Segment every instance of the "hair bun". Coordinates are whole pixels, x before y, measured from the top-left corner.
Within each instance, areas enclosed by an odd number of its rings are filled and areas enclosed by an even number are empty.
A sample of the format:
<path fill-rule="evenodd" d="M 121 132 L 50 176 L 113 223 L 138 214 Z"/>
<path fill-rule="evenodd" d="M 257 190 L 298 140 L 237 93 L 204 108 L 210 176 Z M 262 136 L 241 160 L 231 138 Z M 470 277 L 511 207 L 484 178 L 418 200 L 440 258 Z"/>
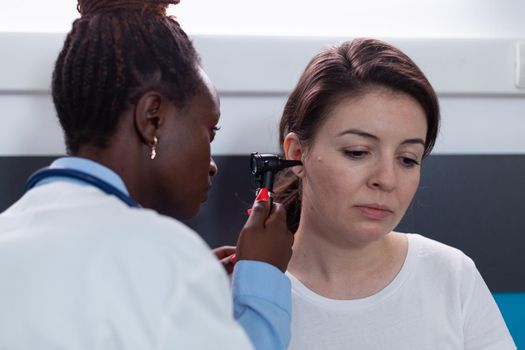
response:
<path fill-rule="evenodd" d="M 78 0 L 77 9 L 82 16 L 86 16 L 114 11 L 133 11 L 150 12 L 165 15 L 167 7 L 171 4 L 178 4 L 181 0 Z"/>

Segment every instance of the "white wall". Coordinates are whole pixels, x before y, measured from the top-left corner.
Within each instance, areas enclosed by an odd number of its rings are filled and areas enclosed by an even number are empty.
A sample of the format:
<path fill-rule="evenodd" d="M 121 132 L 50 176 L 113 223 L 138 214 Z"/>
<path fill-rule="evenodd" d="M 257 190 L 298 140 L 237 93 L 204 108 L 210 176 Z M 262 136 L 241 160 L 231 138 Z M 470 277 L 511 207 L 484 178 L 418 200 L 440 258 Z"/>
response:
<path fill-rule="evenodd" d="M 424 71 L 437 91 L 441 101 L 443 125 L 434 153 L 491 154 L 525 153 L 525 90 L 515 86 L 515 48 L 517 40 L 511 39 L 390 39 L 389 41 L 409 54 Z M 222 128 L 211 149 L 215 155 L 247 154 L 253 151 L 277 152 L 277 125 L 286 97 L 310 58 L 321 48 L 339 42 L 342 38 L 254 37 L 230 36 L 195 36 L 194 41 L 203 59 L 204 66 L 220 92 L 222 101 Z M 0 155 L 61 155 L 64 151 L 61 131 L 56 120 L 49 92 L 51 70 L 65 34 L 21 33 L 0 33 L 0 47 L 8 48 L 0 58 L 0 106 L 2 110 L 2 127 L 0 131 Z"/>
<path fill-rule="evenodd" d="M 407 52 L 423 69 L 439 93 L 443 114 L 443 126 L 435 153 L 525 153 L 525 91 L 515 87 L 515 42 L 525 39 L 525 0 L 296 0 L 182 0 L 180 5 L 169 7 L 169 13 L 177 16 L 188 33 L 194 36 L 197 48 L 202 54 L 205 67 L 219 89 L 222 98 L 223 128 L 214 143 L 214 154 L 243 154 L 256 150 L 273 151 L 277 149 L 276 128 L 280 112 L 287 95 L 307 61 L 322 47 L 341 40 L 359 36 L 369 36 L 387 39 Z M 60 129 L 56 122 L 49 94 L 50 76 L 53 62 L 72 21 L 78 17 L 75 0 L 32 0 L 22 1 L 0 0 L 0 104 L 3 122 L 0 131 L 0 155 L 35 155 L 58 154 L 64 151 Z M 258 132 L 257 138 L 245 132 L 248 127 Z"/>
<path fill-rule="evenodd" d="M 187 32 L 193 35 L 234 35 L 309 36 L 350 37 L 363 36 L 409 38 L 525 38 L 525 26 L 523 18 L 525 11 L 525 1 L 521 0 L 267 0 L 263 1 L 249 0 L 182 0 L 179 5 L 170 7 L 169 13 L 177 16 Z M 0 0 L 0 32 L 68 32 L 72 21 L 78 16 L 75 0 L 30 0 L 22 1 Z"/>

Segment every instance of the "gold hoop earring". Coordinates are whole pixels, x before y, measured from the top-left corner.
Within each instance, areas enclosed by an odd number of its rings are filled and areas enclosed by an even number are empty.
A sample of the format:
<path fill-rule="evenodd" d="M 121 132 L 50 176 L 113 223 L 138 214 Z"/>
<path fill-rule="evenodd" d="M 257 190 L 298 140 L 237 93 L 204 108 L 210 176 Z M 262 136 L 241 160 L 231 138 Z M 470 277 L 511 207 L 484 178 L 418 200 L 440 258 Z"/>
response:
<path fill-rule="evenodd" d="M 150 157 L 152 160 L 155 159 L 157 153 L 156 152 L 156 148 L 158 144 L 158 139 L 155 135 L 153 141 L 153 142 L 151 146 L 151 150 Z"/>

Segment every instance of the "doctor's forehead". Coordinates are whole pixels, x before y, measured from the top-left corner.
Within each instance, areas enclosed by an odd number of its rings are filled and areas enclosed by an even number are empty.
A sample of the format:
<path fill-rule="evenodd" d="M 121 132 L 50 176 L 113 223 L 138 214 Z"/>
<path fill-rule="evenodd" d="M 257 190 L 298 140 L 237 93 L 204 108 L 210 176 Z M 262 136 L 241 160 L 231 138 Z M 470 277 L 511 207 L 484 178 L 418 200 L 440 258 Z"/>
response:
<path fill-rule="evenodd" d="M 213 103 L 216 107 L 216 112 L 219 117 L 220 115 L 220 98 L 217 90 L 210 78 L 202 68 L 199 68 L 199 72 L 203 83 L 204 89 L 204 93 L 210 97 Z"/>

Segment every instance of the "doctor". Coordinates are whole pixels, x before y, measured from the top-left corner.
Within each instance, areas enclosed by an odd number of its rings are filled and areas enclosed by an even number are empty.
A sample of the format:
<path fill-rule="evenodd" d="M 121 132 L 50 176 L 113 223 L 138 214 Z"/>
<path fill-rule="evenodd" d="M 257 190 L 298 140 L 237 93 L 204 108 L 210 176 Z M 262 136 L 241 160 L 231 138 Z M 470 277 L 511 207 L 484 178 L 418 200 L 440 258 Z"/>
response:
<path fill-rule="evenodd" d="M 81 17 L 74 22 L 56 62 L 52 84 L 53 98 L 70 157 L 59 159 L 29 180 L 26 194 L 0 216 L 0 349 L 238 349 L 285 349 L 290 336 L 290 283 L 284 273 L 291 255 L 292 236 L 286 227 L 284 209 L 277 204 L 272 212 L 266 202 L 255 202 L 251 215 L 240 234 L 236 253 L 238 262 L 233 275 L 233 304 L 226 274 L 217 259 L 199 236 L 177 220 L 194 216 L 206 197 L 217 168 L 210 155 L 210 145 L 217 132 L 220 112 L 217 93 L 201 68 L 197 52 L 175 19 L 166 15 L 166 6 L 179 0 L 162 1 L 79 0 L 78 7 Z"/>

